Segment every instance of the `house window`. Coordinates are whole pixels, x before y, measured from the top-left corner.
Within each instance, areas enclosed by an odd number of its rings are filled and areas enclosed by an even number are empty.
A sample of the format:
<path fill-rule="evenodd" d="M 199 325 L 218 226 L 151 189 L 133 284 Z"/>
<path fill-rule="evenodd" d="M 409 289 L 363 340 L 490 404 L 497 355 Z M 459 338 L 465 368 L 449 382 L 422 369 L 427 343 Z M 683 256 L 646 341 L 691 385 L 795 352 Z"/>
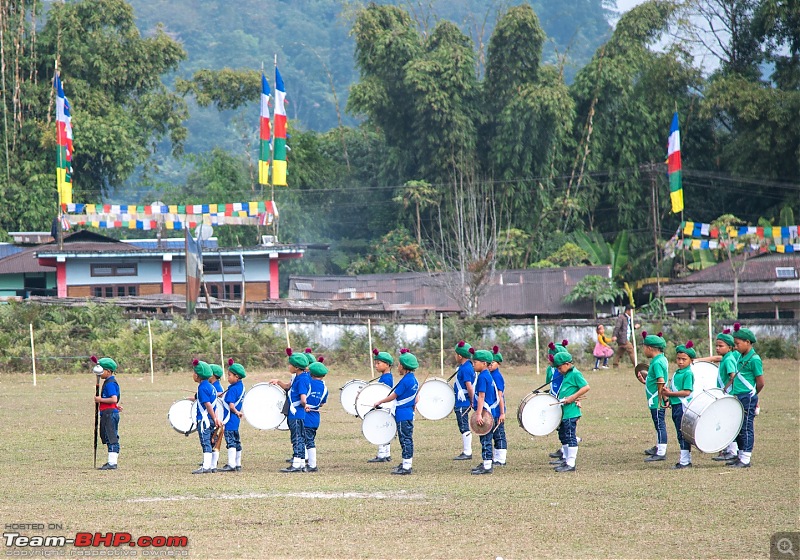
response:
<path fill-rule="evenodd" d="M 91 264 L 91 277 L 107 277 L 130 276 L 138 276 L 138 265 L 135 263 L 120 264 L 122 263 L 114 264 Z"/>
<path fill-rule="evenodd" d="M 219 298 L 237 300 L 241 299 L 241 283 L 224 283 L 226 284 L 205 283 L 205 284 L 211 297 L 219 299 Z M 201 297 L 205 297 L 205 288 L 201 286 Z"/>
<path fill-rule="evenodd" d="M 239 260 L 220 261 L 220 260 L 207 255 L 203 263 L 203 273 L 206 275 L 233 274 L 241 274 L 241 264 Z"/>
<path fill-rule="evenodd" d="M 787 278 L 791 279 L 796 277 L 796 272 L 794 267 L 776 267 L 775 272 L 776 270 L 776 278 Z"/>
<path fill-rule="evenodd" d="M 110 298 L 113 297 L 134 296 L 138 295 L 138 286 L 134 285 L 115 285 L 111 286 L 95 286 L 93 289 L 93 297 L 106 297 Z"/>

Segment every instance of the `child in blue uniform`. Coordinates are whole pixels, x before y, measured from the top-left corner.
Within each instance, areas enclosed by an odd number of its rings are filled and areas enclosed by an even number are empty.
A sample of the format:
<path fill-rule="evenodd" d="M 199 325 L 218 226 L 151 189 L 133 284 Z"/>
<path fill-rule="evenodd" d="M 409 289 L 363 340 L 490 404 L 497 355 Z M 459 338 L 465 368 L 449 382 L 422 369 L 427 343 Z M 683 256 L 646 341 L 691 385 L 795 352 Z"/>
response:
<path fill-rule="evenodd" d="M 488 410 L 492 413 L 493 430 L 497 425 L 500 404 L 496 386 L 488 367 L 493 360 L 493 354 L 486 350 L 479 350 L 473 352 L 473 363 L 477 376 L 474 394 L 473 407 L 478 418 L 478 425 L 484 425 L 481 416 L 483 408 Z M 493 473 L 492 452 L 492 444 L 493 434 L 491 430 L 484 435 L 480 436 L 482 463 L 472 469 L 470 474 L 477 475 Z"/>
<path fill-rule="evenodd" d="M 209 364 L 213 376 L 209 380 L 214 387 L 217 393 L 217 397 L 222 398 L 224 391 L 220 381 L 224 374 L 224 370 L 220 365 L 214 364 Z M 220 454 L 216 439 L 218 437 L 223 437 L 223 434 L 215 432 L 212 435 L 212 469 L 216 470 L 218 465 L 219 455 Z"/>
<path fill-rule="evenodd" d="M 493 356 L 493 361 L 489 364 L 489 368 L 496 386 L 499 399 L 499 409 L 498 424 L 493 434 L 493 465 L 502 466 L 506 466 L 507 452 L 507 442 L 505 430 L 506 405 L 504 396 L 505 388 L 505 381 L 500 369 L 503 358 L 498 346 L 494 345 L 492 350 Z"/>
<path fill-rule="evenodd" d="M 306 411 L 306 417 L 304 425 L 305 429 L 305 439 L 307 458 L 306 472 L 317 472 L 317 451 L 315 443 L 315 439 L 317 431 L 320 425 L 320 416 L 319 409 L 327 402 L 328 392 L 324 379 L 328 372 L 328 368 L 324 364 L 324 356 L 319 356 L 309 367 L 309 371 L 311 379 L 310 384 L 310 391 L 307 397 L 305 409 Z"/>
<path fill-rule="evenodd" d="M 740 323 L 735 323 L 733 336 L 735 348 L 740 356 L 737 362 L 735 371 L 732 376 L 731 394 L 739 400 L 743 407 L 745 416 L 737 439 L 738 449 L 738 457 L 725 463 L 733 468 L 749 468 L 751 464 L 751 458 L 754 445 L 754 419 L 757 410 L 759 395 L 765 385 L 764 381 L 762 360 L 752 347 L 756 342 L 756 337 L 749 329 L 741 328 Z"/>
<path fill-rule="evenodd" d="M 373 360 L 375 369 L 381 374 L 378 381 L 392 388 L 394 384 L 391 369 L 394 362 L 393 357 L 387 352 L 380 352 L 376 347 L 372 352 L 374 357 Z M 378 446 L 376 457 L 368 460 L 367 462 L 372 463 L 388 462 L 391 461 L 391 444 L 387 444 Z"/>
<path fill-rule="evenodd" d="M 119 403 L 121 395 L 119 385 L 115 377 L 117 365 L 113 359 L 105 357 L 98 360 L 95 356 L 91 356 L 92 361 L 97 369 L 101 369 L 100 378 L 104 380 L 100 396 L 94 397 L 95 402 L 99 404 L 100 422 L 100 433 L 102 443 L 108 446 L 108 461 L 97 470 L 116 470 L 120 449 L 118 427 L 120 418 L 119 413 L 121 409 Z"/>
<path fill-rule="evenodd" d="M 216 416 L 212 405 L 217 397 L 217 392 L 209 380 L 212 376 L 211 367 L 205 362 L 194 359 L 193 364 L 193 380 L 198 383 L 197 400 L 198 404 L 197 417 L 197 431 L 203 454 L 203 462 L 201 467 L 192 472 L 192 474 L 203 474 L 215 472 L 212 465 L 212 452 L 211 435 L 213 430 L 222 426 L 221 419 Z"/>
<path fill-rule="evenodd" d="M 395 419 L 397 423 L 398 436 L 402 452 L 402 463 L 392 470 L 390 474 L 399 475 L 412 475 L 413 451 L 413 432 L 414 408 L 419 385 L 414 373 L 420 367 L 417 359 L 408 349 L 402 348 L 400 352 L 398 372 L 402 375 L 400 382 L 388 396 L 374 404 L 375 409 L 383 404 L 396 399 Z"/>
<path fill-rule="evenodd" d="M 305 428 L 304 423 L 306 415 L 305 411 L 307 396 L 310 390 L 310 375 L 306 369 L 309 365 L 307 355 L 300 353 L 293 353 L 291 348 L 286 348 L 288 359 L 288 370 L 294 376 L 292 382 L 285 382 L 274 378 L 270 382 L 278 385 L 287 391 L 287 397 L 289 404 L 288 424 L 293 448 L 293 457 L 291 466 L 280 470 L 282 472 L 304 472 L 306 451 L 305 442 Z"/>
<path fill-rule="evenodd" d="M 643 338 L 645 356 L 651 360 L 647 374 L 643 382 L 640 376 L 639 380 L 644 383 L 647 402 L 656 432 L 657 438 L 657 445 L 644 451 L 647 456 L 644 462 L 653 462 L 666 460 L 667 440 L 668 442 L 665 418 L 665 410 L 662 402 L 663 398 L 662 390 L 669 381 L 668 362 L 664 354 L 666 342 L 661 336 L 661 332 L 657 335 L 649 335 L 645 330 L 641 334 Z"/>
<path fill-rule="evenodd" d="M 470 460 L 472 456 L 472 433 L 469 427 L 469 411 L 474 395 L 474 386 L 476 377 L 472 361 L 471 346 L 462 340 L 455 347 L 455 359 L 458 365 L 454 387 L 456 399 L 454 411 L 458 427 L 462 437 L 462 452 L 453 460 Z"/>
<path fill-rule="evenodd" d="M 676 349 L 676 363 L 679 369 L 673 373 L 669 386 L 663 388 L 662 394 L 669 398 L 672 411 L 672 417 L 677 433 L 676 438 L 680 448 L 680 460 L 672 468 L 673 470 L 692 467 L 691 456 L 691 444 L 684 439 L 681 429 L 682 420 L 685 410 L 691 400 L 690 396 L 693 390 L 693 373 L 691 367 L 693 361 L 696 357 L 696 352 L 693 348 L 693 342 L 689 341 L 684 345 L 679 345 Z"/>
<path fill-rule="evenodd" d="M 566 351 L 567 340 L 563 340 L 560 345 L 551 341 L 548 345 L 548 349 L 547 358 L 550 363 L 546 370 L 546 383 L 550 384 L 549 394 L 556 398 L 558 393 L 563 377 L 559 370 L 553 365 L 553 361 L 555 354 Z M 550 463 L 555 464 L 566 458 L 566 446 L 563 446 L 548 456 L 555 460 Z"/>
<path fill-rule="evenodd" d="M 574 367 L 572 355 L 565 351 L 554 354 L 553 363 L 562 375 L 563 379 L 560 385 L 557 397 L 562 407 L 562 419 L 558 429 L 561 444 L 567 448 L 562 463 L 554 467 L 555 472 L 574 472 L 576 468 L 576 461 L 579 441 L 576 435 L 576 428 L 578 420 L 582 415 L 581 409 L 578 404 L 578 400 L 589 391 L 590 387 L 580 371 Z"/>
<path fill-rule="evenodd" d="M 228 362 L 228 369 L 227 380 L 229 384 L 223 400 L 230 411 L 229 419 L 225 425 L 224 434 L 228 456 L 228 463 L 220 470 L 224 472 L 241 471 L 241 464 L 242 446 L 240 440 L 239 430 L 242 414 L 241 410 L 245 392 L 243 380 L 246 376 L 245 368 L 231 358 Z"/>

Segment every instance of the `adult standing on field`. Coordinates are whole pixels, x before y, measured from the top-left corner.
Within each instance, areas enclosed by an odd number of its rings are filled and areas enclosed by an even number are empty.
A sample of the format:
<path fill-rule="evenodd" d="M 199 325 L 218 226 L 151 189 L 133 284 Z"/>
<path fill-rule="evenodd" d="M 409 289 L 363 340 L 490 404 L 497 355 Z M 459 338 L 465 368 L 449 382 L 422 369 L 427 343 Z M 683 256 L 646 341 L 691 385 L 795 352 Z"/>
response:
<path fill-rule="evenodd" d="M 620 359 L 624 353 L 628 355 L 633 366 L 635 366 L 635 359 L 633 347 L 631 340 L 634 328 L 639 328 L 640 324 L 632 325 L 632 306 L 629 304 L 625 306 L 625 313 L 618 315 L 612 335 L 612 340 L 616 340 L 617 348 L 613 363 L 613 368 L 618 368 L 620 364 Z"/>

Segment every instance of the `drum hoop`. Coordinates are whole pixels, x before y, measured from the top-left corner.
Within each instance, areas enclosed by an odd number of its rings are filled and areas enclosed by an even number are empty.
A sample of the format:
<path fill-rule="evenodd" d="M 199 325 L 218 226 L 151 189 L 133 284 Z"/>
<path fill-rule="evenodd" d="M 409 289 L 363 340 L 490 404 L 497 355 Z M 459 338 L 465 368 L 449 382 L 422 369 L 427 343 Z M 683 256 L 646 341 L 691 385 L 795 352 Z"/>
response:
<path fill-rule="evenodd" d="M 517 415 L 518 422 L 521 428 L 527 433 L 535 437 L 544 437 L 546 436 L 537 435 L 530 432 L 525 426 L 522 419 L 523 410 L 527 404 L 533 401 L 537 397 L 547 397 L 554 402 L 558 402 L 558 399 L 549 393 L 535 392 L 531 392 L 523 399 L 518 408 Z M 548 435 L 557 429 L 557 427 L 547 434 Z M 558 410 L 561 410 L 560 406 Z M 562 411 L 562 417 L 563 415 L 563 409 Z"/>
<path fill-rule="evenodd" d="M 187 436 L 196 430 L 197 422 L 195 417 L 196 413 L 192 414 L 195 410 L 195 401 L 193 401 L 189 398 L 185 398 L 174 401 L 168 410 L 167 415 L 168 421 L 173 429 L 177 432 Z M 170 412 L 172 409 L 172 407 L 179 403 L 185 401 L 190 403 L 189 417 L 192 425 L 188 431 L 179 430 L 172 424 Z"/>

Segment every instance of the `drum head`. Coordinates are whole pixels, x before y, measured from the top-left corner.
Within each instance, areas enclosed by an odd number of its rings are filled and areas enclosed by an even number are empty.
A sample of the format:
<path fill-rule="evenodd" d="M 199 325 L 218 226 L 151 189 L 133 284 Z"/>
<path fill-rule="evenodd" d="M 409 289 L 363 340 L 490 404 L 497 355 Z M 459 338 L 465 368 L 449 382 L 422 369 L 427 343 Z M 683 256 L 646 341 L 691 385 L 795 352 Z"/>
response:
<path fill-rule="evenodd" d="M 691 413 L 684 412 L 684 419 L 693 419 L 693 422 L 687 422 L 687 429 L 693 426 L 693 435 L 694 445 L 701 451 L 705 453 L 715 453 L 727 447 L 738 435 L 744 419 L 744 410 L 738 399 L 732 396 L 722 396 L 721 390 L 716 389 L 701 394 L 699 398 L 691 402 L 688 407 Z M 702 397 L 709 394 L 714 395 L 706 398 L 711 402 L 706 404 L 699 413 L 695 413 L 692 405 L 696 402 L 702 406 Z M 686 435 L 682 421 L 681 431 Z M 696 417 L 692 418 L 692 412 Z"/>
<path fill-rule="evenodd" d="M 187 435 L 192 432 L 196 431 L 196 420 L 197 410 L 196 403 L 188 399 L 182 399 L 172 404 L 168 412 L 168 420 L 172 428 L 178 432 Z"/>
<path fill-rule="evenodd" d="M 286 418 L 282 411 L 287 396 L 285 391 L 277 385 L 268 383 L 259 383 L 250 388 L 245 395 L 242 404 L 242 412 L 244 417 L 250 425 L 257 429 L 264 430 L 276 429 Z"/>
<path fill-rule="evenodd" d="M 548 435 L 557 429 L 562 419 L 562 407 L 555 404 L 558 403 L 558 399 L 550 394 L 541 393 L 530 395 L 523 400 L 518 411 L 518 419 L 522 428 L 530 434 L 534 436 L 544 436 Z"/>
<path fill-rule="evenodd" d="M 374 382 L 368 384 L 360 390 L 355 400 L 355 408 L 358 416 L 363 419 L 368 412 L 373 409 L 374 403 L 388 396 L 391 392 L 391 388 L 380 382 Z M 388 410 L 393 414 L 396 407 L 396 400 L 383 404 L 382 408 Z"/>
<path fill-rule="evenodd" d="M 691 397 L 694 398 L 699 393 L 705 390 L 713 389 L 717 388 L 718 368 L 715 364 L 704 362 L 696 362 L 691 365 L 691 369 L 694 377 L 693 390 Z"/>
<path fill-rule="evenodd" d="M 455 403 L 455 395 L 451 386 L 443 379 L 427 379 L 418 390 L 418 401 L 416 405 L 416 410 L 425 418 L 429 420 L 440 420 L 445 418 L 453 411 Z"/>
<path fill-rule="evenodd" d="M 477 413 L 473 412 L 470 416 L 469 420 L 470 430 L 478 436 L 482 436 L 488 434 L 493 428 L 493 418 L 491 412 L 483 408 L 482 413 L 483 425 L 478 425 L 477 420 Z"/>
<path fill-rule="evenodd" d="M 397 428 L 396 421 L 392 413 L 384 409 L 372 409 L 366 413 L 362 423 L 362 432 L 365 438 L 371 443 L 375 445 L 385 445 L 390 443 L 396 434 Z"/>
<path fill-rule="evenodd" d="M 368 383 L 362 380 L 355 379 L 346 383 L 340 390 L 340 401 L 345 411 L 352 416 L 358 416 L 355 404 L 356 398 L 358 394 Z"/>

